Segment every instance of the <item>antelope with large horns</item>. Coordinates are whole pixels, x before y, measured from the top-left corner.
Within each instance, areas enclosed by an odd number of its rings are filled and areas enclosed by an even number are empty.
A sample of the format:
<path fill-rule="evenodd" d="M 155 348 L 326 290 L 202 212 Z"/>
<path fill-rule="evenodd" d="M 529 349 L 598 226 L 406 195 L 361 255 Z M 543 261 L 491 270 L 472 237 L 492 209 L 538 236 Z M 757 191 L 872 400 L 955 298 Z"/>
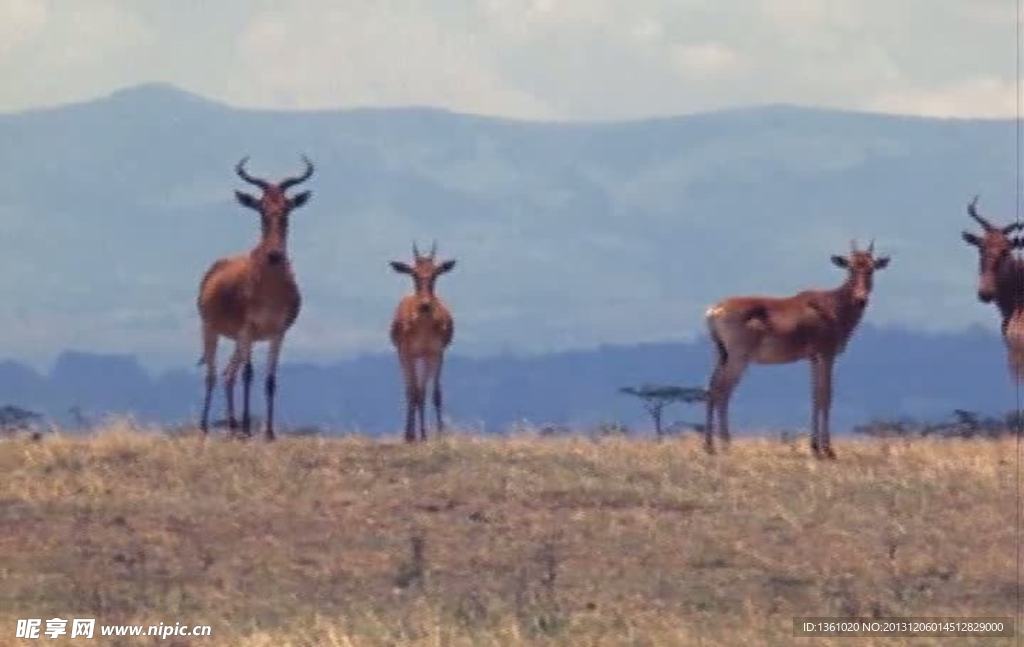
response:
<path fill-rule="evenodd" d="M 1024 248 L 1024 238 L 1009 236 L 1016 230 L 1024 230 L 1024 224 L 1014 223 L 1001 227 L 996 226 L 977 212 L 978 195 L 967 206 L 968 215 L 982 227 L 984 235 L 980 236 L 968 231 L 962 231 L 962 237 L 965 242 L 978 248 L 979 258 L 979 281 L 977 291 L 977 299 L 984 303 L 996 302 L 1001 318 L 1001 330 L 1008 353 L 1008 363 L 1012 379 L 1018 382 L 1024 381 L 1024 261 L 1012 254 L 1012 250 Z"/>
<path fill-rule="evenodd" d="M 433 383 L 433 399 L 438 433 L 443 433 L 442 396 L 441 377 L 444 353 L 454 336 L 454 321 L 448 308 L 435 293 L 435 282 L 439 276 L 452 270 L 457 262 L 452 259 L 436 263 L 436 241 L 427 255 L 421 255 L 415 243 L 413 245 L 413 265 L 398 261 L 391 261 L 390 265 L 395 272 L 410 275 L 414 282 L 414 293 L 403 297 L 398 304 L 390 328 L 390 338 L 397 351 L 404 379 L 406 403 L 405 440 L 413 443 L 416 439 L 415 424 L 418 419 L 420 440 L 426 440 L 425 410 L 427 387 Z"/>
<path fill-rule="evenodd" d="M 238 177 L 262 190 L 259 198 L 241 191 L 234 192 L 240 204 L 257 212 L 261 219 L 261 239 L 249 253 L 220 259 L 213 263 L 202 278 L 198 299 L 198 308 L 202 321 L 203 354 L 198 364 L 206 364 L 205 395 L 200 427 L 205 435 L 208 430 L 208 419 L 216 375 L 216 354 L 219 337 L 223 336 L 235 341 L 235 348 L 223 374 L 228 422 L 231 435 L 238 429 L 234 408 L 234 387 L 238 371 L 242 367 L 243 388 L 241 434 L 250 437 L 250 392 L 253 375 L 251 357 L 253 343 L 269 341 L 265 388 L 266 406 L 265 432 L 267 440 L 274 440 L 274 401 L 276 389 L 276 372 L 284 335 L 300 314 L 301 298 L 287 252 L 287 236 L 290 213 L 308 202 L 311 192 L 304 191 L 288 197 L 285 191 L 310 179 L 314 169 L 312 163 L 304 156 L 305 169 L 302 174 L 274 183 L 250 175 L 245 168 L 248 157 L 243 158 L 236 166 Z"/>
<path fill-rule="evenodd" d="M 705 449 L 714 454 L 714 420 L 717 412 L 720 439 L 726 445 L 729 441 L 728 406 L 733 392 L 749 364 L 785 364 L 807 359 L 810 363 L 812 378 L 812 415 L 810 447 L 815 457 L 834 459 L 829 426 L 832 395 L 832 374 L 836 358 L 843 353 L 866 309 L 873 284 L 873 274 L 890 264 L 887 256 L 875 257 L 873 239 L 866 250 L 858 250 L 854 240 L 848 256 L 832 255 L 831 262 L 848 273 L 844 284 L 832 290 L 808 290 L 789 297 L 748 296 L 727 298 L 709 308 L 706 313 L 706 322 L 717 351 L 717 362 L 709 381 L 706 409 Z"/>

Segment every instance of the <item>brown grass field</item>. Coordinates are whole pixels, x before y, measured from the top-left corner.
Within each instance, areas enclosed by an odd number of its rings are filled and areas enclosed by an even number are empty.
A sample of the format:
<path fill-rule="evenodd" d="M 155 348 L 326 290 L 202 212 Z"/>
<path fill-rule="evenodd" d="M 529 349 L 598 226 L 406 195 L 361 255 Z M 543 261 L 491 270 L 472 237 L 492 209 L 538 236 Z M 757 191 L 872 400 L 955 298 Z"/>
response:
<path fill-rule="evenodd" d="M 0 644 L 199 645 L 285 647 L 581 645 L 585 646 L 930 645 L 1012 645 L 1013 638 L 795 638 L 792 616 L 1014 616 L 1016 589 L 1016 447 L 1014 441 L 895 441 L 838 438 L 836 464 L 810 460 L 805 443 L 739 439 L 727 455 L 705 456 L 696 438 L 666 441 L 618 439 L 476 438 L 456 435 L 414 447 L 396 440 L 287 438 L 273 444 L 163 436 L 123 423 L 86 439 L 59 435 L 0 442 Z M 15 639 L 16 619 L 94 617 L 98 624 L 209 624 L 213 635 L 206 638 Z"/>

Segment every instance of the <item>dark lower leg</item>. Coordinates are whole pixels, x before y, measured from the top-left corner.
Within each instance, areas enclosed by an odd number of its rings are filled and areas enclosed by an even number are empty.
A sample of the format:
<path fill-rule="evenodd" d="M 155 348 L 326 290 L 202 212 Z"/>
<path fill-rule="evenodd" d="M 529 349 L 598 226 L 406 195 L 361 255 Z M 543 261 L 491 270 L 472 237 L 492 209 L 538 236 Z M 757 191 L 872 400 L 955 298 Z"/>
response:
<path fill-rule="evenodd" d="M 719 396 L 720 386 L 720 375 L 722 366 L 720 363 L 714 370 L 709 381 L 707 401 L 706 406 L 705 427 L 704 432 L 705 448 L 708 453 L 714 453 L 713 437 L 714 435 L 715 410 Z"/>
<path fill-rule="evenodd" d="M 729 418 L 729 405 L 733 394 L 741 379 L 747 365 L 747 360 L 739 358 L 734 358 L 731 363 L 726 364 L 721 367 L 719 378 L 719 387 L 717 396 L 719 436 L 725 449 L 731 441 Z"/>
<path fill-rule="evenodd" d="M 229 434 L 234 435 L 238 426 L 237 420 L 235 416 L 234 397 L 234 390 L 236 379 L 236 372 L 230 369 L 225 372 L 224 379 L 224 383 L 226 410 Z"/>
<path fill-rule="evenodd" d="M 426 416 L 425 412 L 426 404 L 426 387 L 419 387 L 417 394 L 417 407 L 420 441 L 426 441 L 426 429 L 425 420 Z"/>
<path fill-rule="evenodd" d="M 437 427 L 438 434 L 443 433 L 444 427 L 442 411 L 443 397 L 439 383 L 435 382 L 433 396 L 433 401 L 435 410 Z"/>
<path fill-rule="evenodd" d="M 731 392 L 727 391 L 723 396 L 720 404 L 718 416 L 719 420 L 719 436 L 724 445 L 728 444 L 730 439 L 729 422 L 729 402 L 731 398 Z"/>
<path fill-rule="evenodd" d="M 411 378 L 407 377 L 406 382 L 406 408 L 405 439 L 408 443 L 416 441 L 415 426 L 415 416 L 417 404 L 416 391 L 416 384 Z"/>
<path fill-rule="evenodd" d="M 715 402 L 714 391 L 709 392 L 708 399 L 706 403 L 706 412 L 704 434 L 704 441 L 706 452 L 713 453 L 714 414 Z"/>
<path fill-rule="evenodd" d="M 414 425 L 415 423 L 415 395 L 411 388 L 406 396 L 406 413 L 405 436 L 405 440 L 408 442 L 414 442 L 416 438 Z"/>
<path fill-rule="evenodd" d="M 250 399 L 252 379 L 253 379 L 253 370 L 251 360 L 247 359 L 243 369 L 243 391 L 242 414 L 242 433 L 247 437 L 251 437 Z"/>
<path fill-rule="evenodd" d="M 212 394 L 215 386 L 216 375 L 214 370 L 208 370 L 205 382 L 205 395 L 200 424 L 200 427 L 205 436 L 208 432 L 208 421 L 212 398 Z"/>
<path fill-rule="evenodd" d="M 433 372 L 433 402 L 436 416 L 437 432 L 440 435 L 444 430 L 444 426 L 442 409 L 443 405 L 443 399 L 441 387 L 442 359 L 440 356 L 436 361 L 436 365 Z"/>
<path fill-rule="evenodd" d="M 271 442 L 275 437 L 274 430 L 274 401 L 276 390 L 276 376 L 270 373 L 266 378 L 265 388 L 266 408 L 266 414 L 267 418 L 266 425 L 266 439 Z"/>
<path fill-rule="evenodd" d="M 821 397 L 822 393 L 821 388 L 821 373 L 820 360 L 811 359 L 811 384 L 812 388 L 811 397 L 811 410 L 812 408 L 810 435 L 810 449 L 812 454 L 816 457 L 820 457 L 820 415 Z"/>
<path fill-rule="evenodd" d="M 830 428 L 830 412 L 832 395 L 831 390 L 831 374 L 830 367 L 826 367 L 824 373 L 823 386 L 823 390 L 820 407 L 820 412 L 821 420 L 819 433 L 821 440 L 821 446 L 825 456 L 830 459 L 837 458 L 831 445 Z"/>

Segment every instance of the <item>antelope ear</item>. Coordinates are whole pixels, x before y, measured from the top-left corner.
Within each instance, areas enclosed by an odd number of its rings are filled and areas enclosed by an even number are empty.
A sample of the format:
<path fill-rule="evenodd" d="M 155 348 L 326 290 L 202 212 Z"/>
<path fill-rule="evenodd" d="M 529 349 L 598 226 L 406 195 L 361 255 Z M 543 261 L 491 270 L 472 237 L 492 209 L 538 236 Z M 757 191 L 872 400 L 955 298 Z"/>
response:
<path fill-rule="evenodd" d="M 452 259 L 443 262 L 438 265 L 436 273 L 438 275 L 443 274 L 452 270 L 456 264 L 456 260 Z"/>
<path fill-rule="evenodd" d="M 1012 239 L 1012 247 L 1015 249 L 1024 249 L 1024 237 L 1017 237 Z"/>
<path fill-rule="evenodd" d="M 289 200 L 289 204 L 291 209 L 295 209 L 302 206 L 306 204 L 311 195 L 311 191 L 305 191 L 295 195 Z"/>
<path fill-rule="evenodd" d="M 967 231 L 963 231 L 962 236 L 963 240 L 969 244 L 975 246 L 981 246 L 981 239 L 973 233 Z"/>
<path fill-rule="evenodd" d="M 887 267 L 890 261 L 890 257 L 886 256 L 878 258 L 874 260 L 874 270 L 881 270 Z"/>
<path fill-rule="evenodd" d="M 241 191 L 236 190 L 235 193 L 237 201 L 243 206 L 259 211 L 259 202 L 256 198 L 249 194 Z"/>
<path fill-rule="evenodd" d="M 840 268 L 847 269 L 849 268 L 849 264 L 847 259 L 845 257 L 837 255 L 831 256 L 831 260 L 833 264 Z"/>
<path fill-rule="evenodd" d="M 409 265 L 403 262 L 399 261 L 390 261 L 390 265 L 395 272 L 405 274 L 411 274 L 412 270 Z"/>

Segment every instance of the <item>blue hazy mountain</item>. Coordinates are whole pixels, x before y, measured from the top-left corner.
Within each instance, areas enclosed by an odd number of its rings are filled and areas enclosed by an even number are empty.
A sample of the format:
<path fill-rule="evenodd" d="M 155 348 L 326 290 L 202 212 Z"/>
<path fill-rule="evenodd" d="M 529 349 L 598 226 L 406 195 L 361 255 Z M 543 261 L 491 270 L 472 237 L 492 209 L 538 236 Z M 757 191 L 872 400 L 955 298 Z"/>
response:
<path fill-rule="evenodd" d="M 7 305 L 0 318 L 0 355 L 43 366 L 63 348 L 135 355 L 146 368 L 182 367 L 199 355 L 195 294 L 200 276 L 214 258 L 250 248 L 259 230 L 254 214 L 233 202 L 235 162 L 248 153 L 252 173 L 275 177 L 300 171 L 302 152 L 314 159 L 313 200 L 293 217 L 290 250 L 305 298 L 302 314 L 285 344 L 284 360 L 322 365 L 387 350 L 387 326 L 395 301 L 410 287 L 408 278 L 391 273 L 387 260 L 408 257 L 412 240 L 439 240 L 440 255 L 457 257 L 459 266 L 438 285 L 457 316 L 455 351 L 471 357 L 588 349 L 604 344 L 682 343 L 703 331 L 703 308 L 728 293 L 783 293 L 836 284 L 843 278 L 827 258 L 846 249 L 850 238 L 876 236 L 879 249 L 894 255 L 892 266 L 878 276 L 867 323 L 923 331 L 957 331 L 977 322 L 993 331 L 995 313 L 974 300 L 976 258 L 959 237 L 970 195 L 981 192 L 980 210 L 1001 221 L 1011 217 L 1014 183 L 1014 133 L 1012 121 L 940 120 L 773 106 L 616 123 L 529 123 L 415 108 L 293 112 L 234 109 L 163 85 L 145 85 L 82 103 L 0 116 L 0 224 L 0 286 Z"/>
<path fill-rule="evenodd" d="M 616 421 L 648 427 L 638 401 L 617 392 L 621 386 L 655 383 L 697 386 L 705 383 L 713 352 L 705 339 L 691 342 L 653 343 L 531 355 L 509 355 L 478 358 L 454 355 L 446 362 L 446 399 L 448 413 L 459 427 L 496 432 L 518 422 L 585 426 Z M 999 413 L 1016 408 L 1016 395 L 1010 384 L 1000 339 L 979 327 L 955 333 L 921 333 L 864 326 L 837 365 L 834 422 L 838 430 L 877 417 L 908 416 L 929 419 L 943 418 L 956 408 Z M 200 367 L 148 373 L 134 357 L 67 351 L 44 373 L 14 362 L 0 363 L 0 399 L 50 414 L 54 419 L 67 421 L 73 406 L 94 420 L 106 414 L 131 413 L 142 421 L 194 422 L 202 397 L 203 379 Z M 403 397 L 398 363 L 392 354 L 371 354 L 323 364 L 285 363 L 279 374 L 279 411 L 282 422 L 289 425 L 320 425 L 376 433 L 397 431 L 403 419 Z M 809 417 L 809 368 L 805 364 L 751 368 L 734 397 L 733 420 L 741 431 L 786 427 L 805 428 Z M 671 406 L 666 420 L 699 421 L 704 416 L 701 407 Z M 253 397 L 258 415 L 263 407 L 261 367 L 258 363 Z M 218 385 L 214 415 L 221 415 L 224 399 Z"/>

